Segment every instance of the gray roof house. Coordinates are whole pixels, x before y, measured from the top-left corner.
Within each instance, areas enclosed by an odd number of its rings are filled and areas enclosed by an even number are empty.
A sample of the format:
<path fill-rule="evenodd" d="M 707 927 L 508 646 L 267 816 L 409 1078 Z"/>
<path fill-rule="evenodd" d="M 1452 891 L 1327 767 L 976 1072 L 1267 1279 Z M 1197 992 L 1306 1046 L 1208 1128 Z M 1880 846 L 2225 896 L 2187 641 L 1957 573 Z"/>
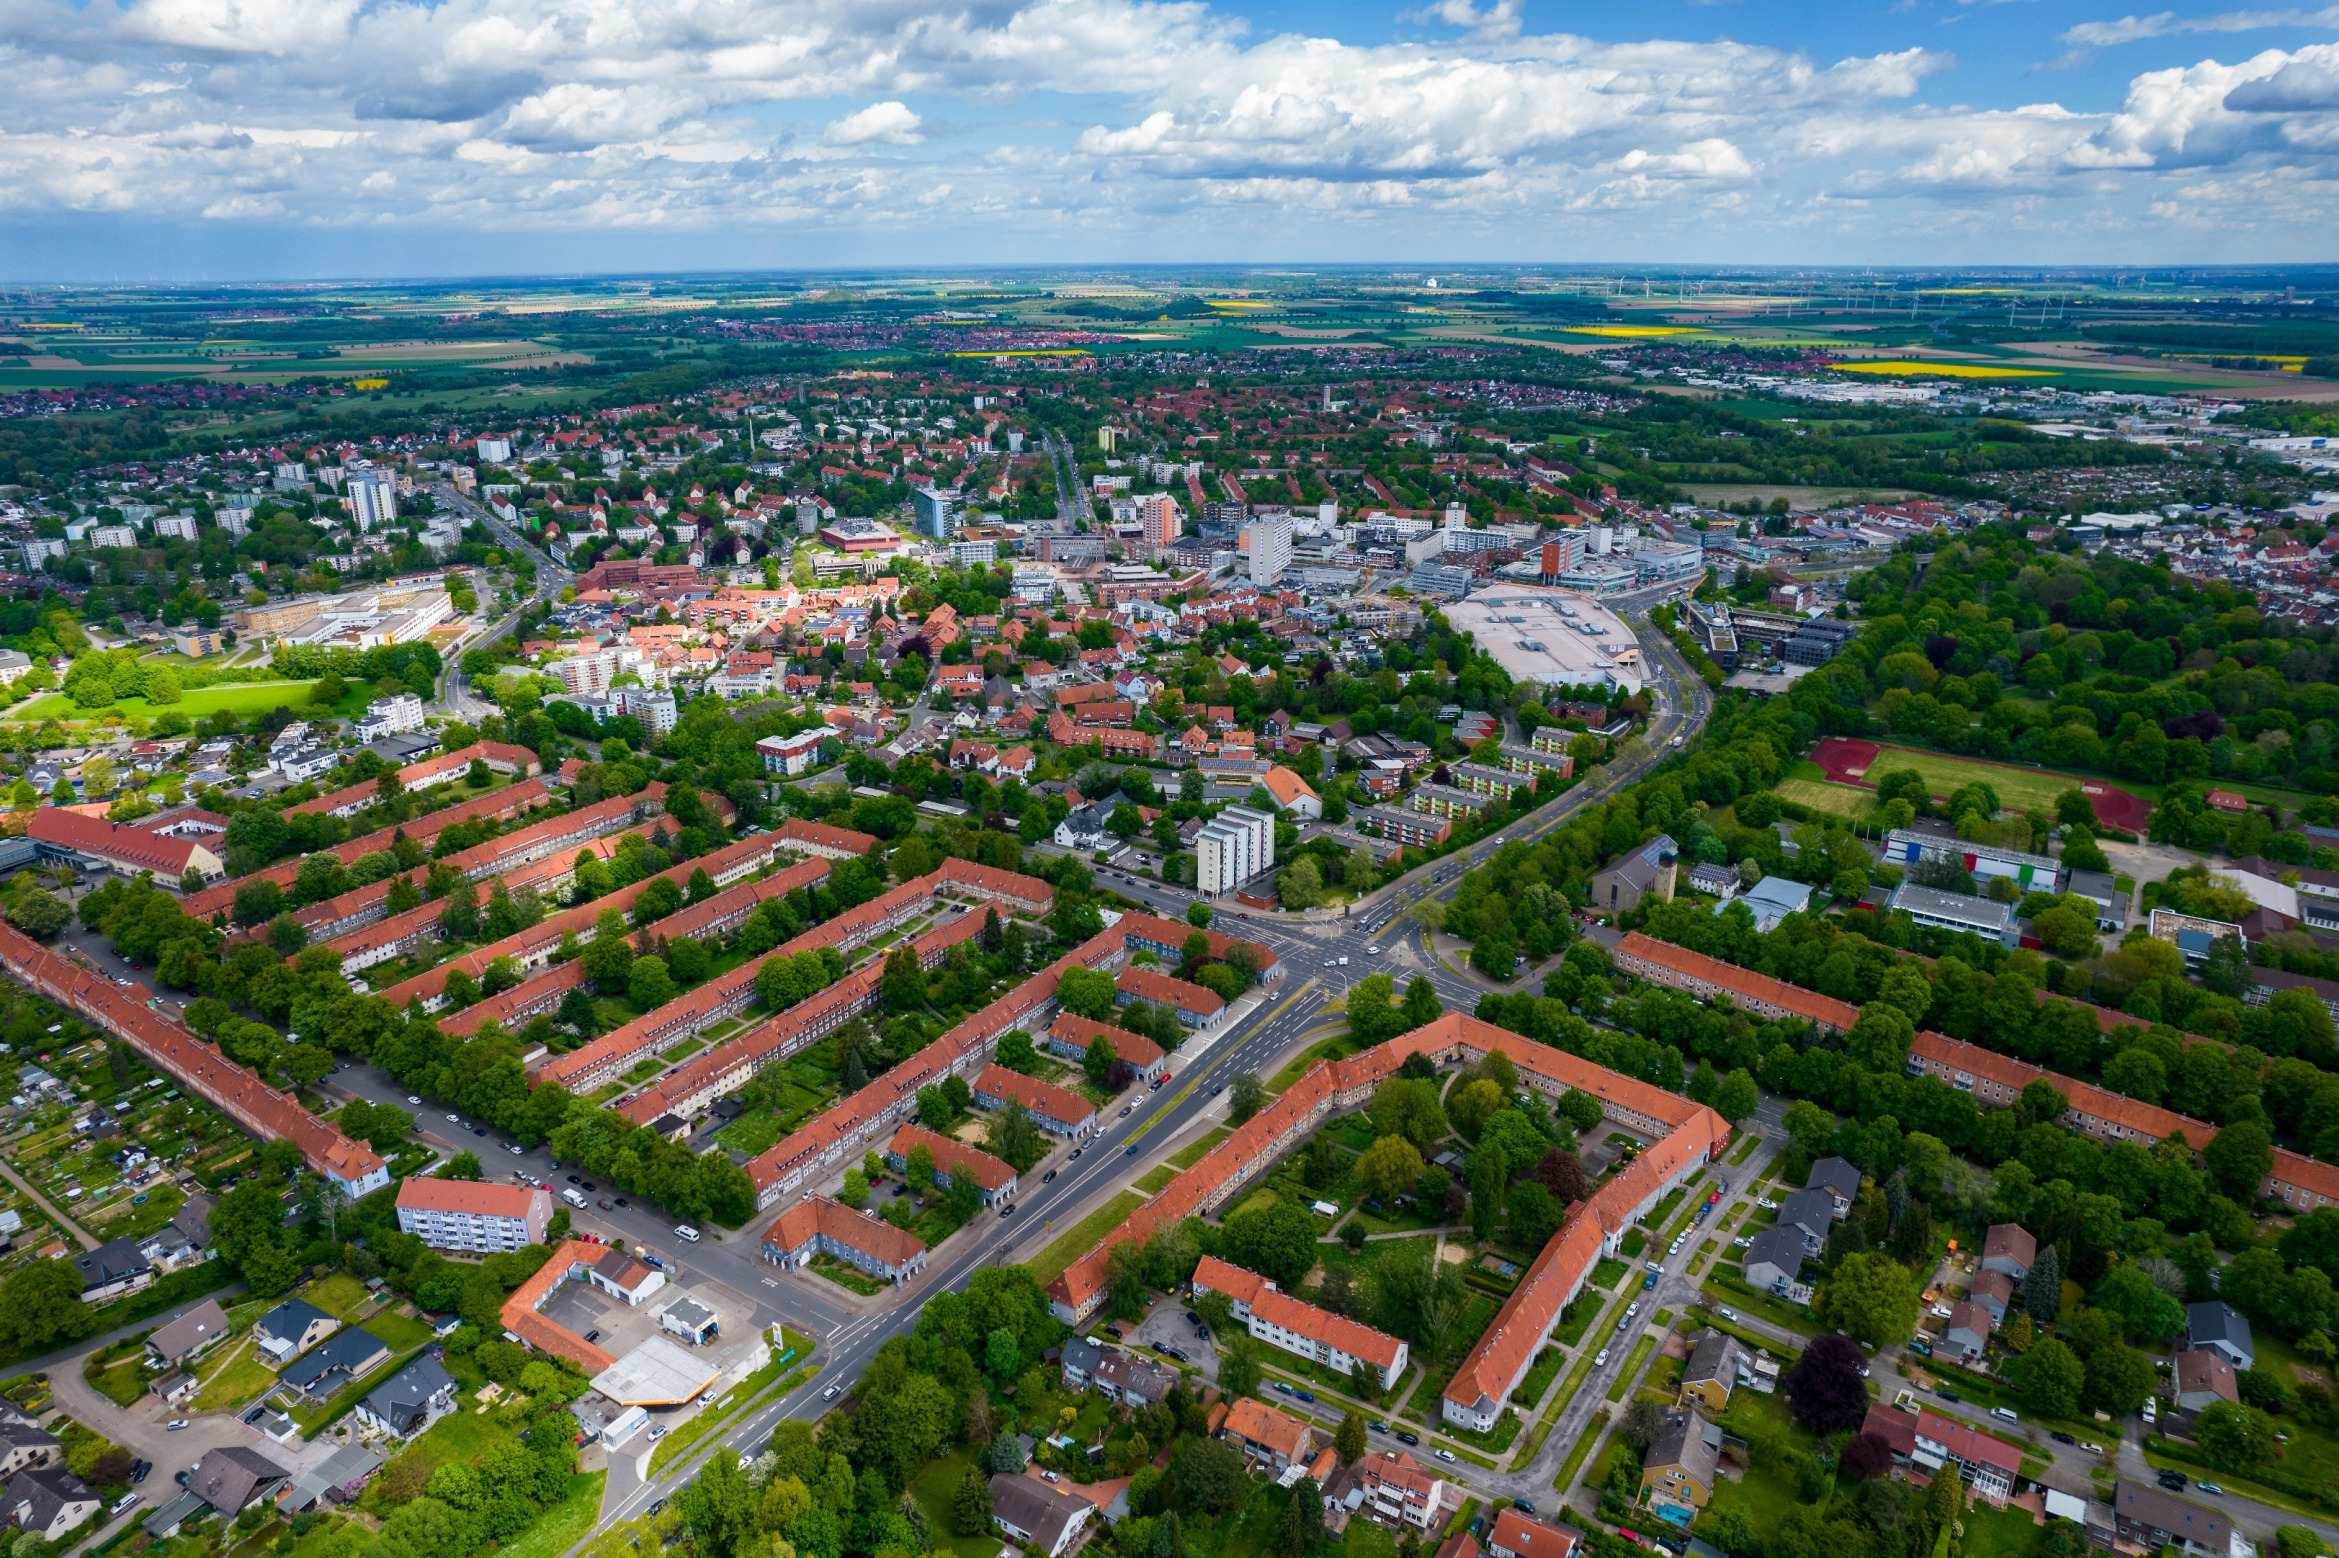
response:
<path fill-rule="evenodd" d="M 83 1278 L 82 1300 L 86 1303 L 99 1303 L 116 1296 L 137 1291 L 151 1284 L 156 1275 L 152 1264 L 140 1249 L 138 1240 L 123 1237 L 73 1257 L 73 1263 Z"/>
<path fill-rule="evenodd" d="M 293 1299 L 281 1304 L 254 1323 L 255 1343 L 263 1355 L 280 1368 L 294 1357 L 323 1341 L 339 1329 L 339 1322 L 323 1311 L 301 1300 Z"/>
<path fill-rule="evenodd" d="M 227 1334 L 228 1318 L 216 1299 L 208 1299 L 153 1333 L 146 1341 L 147 1351 L 157 1366 L 178 1364 L 198 1356 Z"/>
<path fill-rule="evenodd" d="M 208 1451 L 192 1470 L 186 1485 L 188 1492 L 230 1519 L 255 1500 L 270 1497 L 291 1476 L 288 1471 L 257 1450 L 246 1446 L 230 1446 Z"/>
<path fill-rule="evenodd" d="M 1075 1546 L 1090 1517 L 1098 1511 L 1092 1502 L 1030 1476 L 997 1474 L 990 1479 L 994 1524 L 1014 1541 L 1054 1558 Z"/>
<path fill-rule="evenodd" d="M 54 1541 L 96 1515 L 101 1505 L 97 1495 L 64 1467 L 33 1468 L 20 1473 L 7 1484 L 6 1503 L 17 1529 Z"/>
<path fill-rule="evenodd" d="M 2014 1297 L 2014 1282 L 2006 1273 L 1996 1270 L 1984 1270 L 1977 1272 L 1969 1293 L 1970 1300 L 1988 1311 L 1995 1324 L 2004 1324 Z"/>
<path fill-rule="evenodd" d="M 2187 1351 L 2213 1351 L 2223 1356 L 2238 1369 L 2246 1370 L 2254 1367 L 2254 1345 L 2247 1321 L 2222 1301 L 2210 1301 L 2187 1306 Z"/>
<path fill-rule="evenodd" d="M 1817 1256 L 1825 1247 L 1827 1236 L 1836 1218 L 1832 1194 L 1825 1187 L 1798 1191 L 1786 1198 L 1778 1211 L 1775 1228 L 1795 1230 L 1802 1239 L 1807 1253 Z"/>
<path fill-rule="evenodd" d="M 457 1385 L 436 1357 L 427 1354 L 419 1355 L 371 1393 L 355 1408 L 357 1417 L 389 1435 L 404 1438 L 422 1430 L 453 1409 Z"/>
<path fill-rule="evenodd" d="M 1087 1336 L 1074 1336 L 1065 1342 L 1060 1356 L 1065 1387 L 1077 1391 L 1086 1391 L 1108 1350 Z"/>
<path fill-rule="evenodd" d="M 362 1444 L 350 1444 L 337 1450 L 321 1465 L 297 1478 L 279 1503 L 286 1512 L 296 1514 L 317 1508 L 328 1502 L 345 1504 L 353 1501 L 383 1463 L 382 1457 Z"/>
<path fill-rule="evenodd" d="M 11 1406 L 0 1410 L 0 1477 L 10 1477 L 27 1468 L 62 1465 L 64 1457 L 60 1441 Z"/>
<path fill-rule="evenodd" d="M 390 1359 L 388 1344 L 364 1330 L 352 1329 L 337 1332 L 322 1345 L 283 1368 L 280 1378 L 313 1400 L 321 1402 Z"/>
<path fill-rule="evenodd" d="M 1841 1157 L 1826 1157 L 1815 1163 L 1806 1182 L 1806 1189 L 1826 1189 L 1835 1203 L 1834 1217 L 1839 1221 L 1847 1217 L 1858 1197 L 1862 1174 L 1857 1167 Z"/>
<path fill-rule="evenodd" d="M 1803 1238 L 1797 1230 L 1773 1226 L 1754 1235 L 1744 1255 L 1743 1279 L 1750 1287 L 1767 1292 L 1782 1291 L 1797 1278 L 1807 1251 Z"/>
<path fill-rule="evenodd" d="M 2113 1499 L 2119 1537 L 2147 1548 L 2169 1547 L 2192 1558 L 2239 1558 L 2245 1542 L 2238 1540 L 2233 1526 L 2221 1511 L 2148 1485 L 2121 1478 Z"/>

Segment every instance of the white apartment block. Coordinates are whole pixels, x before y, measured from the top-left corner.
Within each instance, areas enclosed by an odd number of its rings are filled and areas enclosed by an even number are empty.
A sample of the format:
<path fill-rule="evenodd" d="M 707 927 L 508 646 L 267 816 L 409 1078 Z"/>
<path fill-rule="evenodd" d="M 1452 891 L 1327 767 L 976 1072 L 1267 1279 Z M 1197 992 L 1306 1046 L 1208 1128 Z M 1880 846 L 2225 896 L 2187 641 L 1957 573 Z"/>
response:
<path fill-rule="evenodd" d="M 352 474 L 348 481 L 346 497 L 353 521 L 361 532 L 388 525 L 397 518 L 397 497 L 395 476 L 385 472 L 367 471 Z"/>
<path fill-rule="evenodd" d="M 1206 896 L 1227 893 L 1274 865 L 1274 817 L 1244 806 L 1229 806 L 1196 835 L 1197 891 Z"/>
<path fill-rule="evenodd" d="M 434 1248 L 485 1254 L 515 1250 L 544 1240 L 553 1209 L 549 1189 L 409 1177 L 402 1186 L 397 1203 L 400 1230 Z"/>
<path fill-rule="evenodd" d="M 1240 533 L 1239 550 L 1247 561 L 1249 578 L 1255 585 L 1263 587 L 1276 584 L 1290 566 L 1292 558 L 1292 525 L 1287 516 L 1268 519 L 1254 519 L 1244 525 Z"/>
<path fill-rule="evenodd" d="M 92 545 L 97 549 L 134 548 L 137 543 L 135 531 L 127 525 L 106 525 L 97 527 L 90 532 Z"/>
<path fill-rule="evenodd" d="M 609 695 L 613 708 L 618 714 L 631 715 L 640 721 L 646 733 L 653 735 L 664 734 L 674 729 L 679 719 L 676 697 L 669 689 L 630 685 L 613 689 Z"/>
<path fill-rule="evenodd" d="M 391 697 L 372 700 L 357 727 L 357 733 L 363 741 L 379 740 L 386 736 L 419 729 L 423 727 L 425 706 L 421 697 L 411 694 L 399 694 Z"/>
<path fill-rule="evenodd" d="M 476 452 L 478 459 L 493 463 L 506 463 L 512 458 L 512 446 L 509 439 L 482 437 L 476 441 Z"/>
<path fill-rule="evenodd" d="M 197 537 L 197 525 L 194 516 L 190 514 L 158 515 L 153 522 L 153 530 L 157 539 L 171 537 L 193 542 Z"/>
<path fill-rule="evenodd" d="M 68 543 L 60 539 L 36 539 L 26 541 L 23 548 L 27 569 L 39 571 L 46 559 L 66 556 Z"/>

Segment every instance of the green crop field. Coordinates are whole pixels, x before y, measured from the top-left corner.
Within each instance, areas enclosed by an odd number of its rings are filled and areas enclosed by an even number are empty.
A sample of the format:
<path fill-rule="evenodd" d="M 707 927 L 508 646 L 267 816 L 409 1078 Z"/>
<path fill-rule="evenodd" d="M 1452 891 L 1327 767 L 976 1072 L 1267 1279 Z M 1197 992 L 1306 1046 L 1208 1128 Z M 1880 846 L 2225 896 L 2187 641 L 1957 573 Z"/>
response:
<path fill-rule="evenodd" d="M 282 704 L 298 709 L 309 706 L 313 681 L 289 681 L 251 684 L 231 684 L 185 691 L 177 704 L 158 705 L 141 698 L 122 698 L 107 706 L 127 717 L 153 719 L 165 712 L 177 712 L 193 720 L 225 711 L 241 715 L 269 711 Z M 4 716 L 11 722 L 72 721 L 93 719 L 105 710 L 83 709 L 61 693 L 52 693 Z"/>

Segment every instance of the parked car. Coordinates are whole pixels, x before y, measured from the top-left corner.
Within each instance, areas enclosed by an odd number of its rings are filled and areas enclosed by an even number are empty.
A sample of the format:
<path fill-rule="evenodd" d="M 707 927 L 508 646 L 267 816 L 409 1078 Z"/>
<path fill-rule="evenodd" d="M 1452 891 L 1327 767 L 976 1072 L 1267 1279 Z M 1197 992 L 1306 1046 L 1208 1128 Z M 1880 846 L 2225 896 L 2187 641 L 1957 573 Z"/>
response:
<path fill-rule="evenodd" d="M 1043 1175 L 1043 1183 L 1052 1182 L 1059 1170 L 1051 1169 Z"/>
<path fill-rule="evenodd" d="M 173 1419 L 166 1424 L 166 1430 L 174 1432 L 186 1429 L 191 1426 L 190 1420 L 184 1419 Z"/>
<path fill-rule="evenodd" d="M 2187 1486 L 2188 1480 L 2184 1474 L 2170 1469 L 2163 1469 L 2158 1475 L 2159 1486 L 2174 1491 L 2181 1490 Z"/>
<path fill-rule="evenodd" d="M 1437 1458 L 1449 1462 L 1454 1462 L 1458 1459 L 1453 1452 L 1447 1449 L 1439 1448 L 1436 1452 Z"/>
<path fill-rule="evenodd" d="M 2049 1437 L 2058 1443 L 2068 1446 L 2076 1446 L 2077 1441 L 2074 1435 L 2060 1431 L 2052 1431 Z"/>
<path fill-rule="evenodd" d="M 2094 1442 L 2084 1441 L 2079 1443 L 2078 1447 L 2082 1452 L 2100 1455 L 2105 1454 L 2103 1446 Z"/>
<path fill-rule="evenodd" d="M 1595 1367 L 1603 1366 L 1607 1361 L 1609 1355 L 1608 1350 L 1604 1348 L 1597 1353 L 1594 1361 Z"/>
<path fill-rule="evenodd" d="M 2214 1496 L 2223 1496 L 2224 1491 L 2220 1485 L 2210 1482 L 2202 1481 L 2194 1484 L 2200 1492 Z"/>
<path fill-rule="evenodd" d="M 1417 1446 L 1420 1442 L 1417 1435 L 1407 1430 L 1399 1429 L 1395 1431 L 1395 1436 L 1403 1443 L 1409 1446 Z"/>
<path fill-rule="evenodd" d="M 1954 1403 L 1960 1403 L 1963 1399 L 1952 1390 L 1942 1387 L 1935 1392 L 1940 1399 Z"/>

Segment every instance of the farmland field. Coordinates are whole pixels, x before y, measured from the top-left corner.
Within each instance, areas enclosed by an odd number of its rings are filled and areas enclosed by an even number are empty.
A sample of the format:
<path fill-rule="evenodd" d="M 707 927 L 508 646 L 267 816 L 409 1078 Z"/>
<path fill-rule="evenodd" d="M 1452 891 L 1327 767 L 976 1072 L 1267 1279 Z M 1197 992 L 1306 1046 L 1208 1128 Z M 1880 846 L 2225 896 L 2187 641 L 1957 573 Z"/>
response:
<path fill-rule="evenodd" d="M 1811 755 L 1831 781 L 1873 787 L 1879 775 L 1910 768 L 1922 775 L 1932 793 L 1943 800 L 1961 786 L 1976 782 L 1989 783 L 2005 809 L 2053 811 L 2058 795 L 2075 785 L 2085 790 L 2104 824 L 2139 833 L 2147 823 L 2150 808 L 2145 800 L 2105 780 L 2087 775 L 1966 759 L 1929 751 L 1829 737 Z"/>

